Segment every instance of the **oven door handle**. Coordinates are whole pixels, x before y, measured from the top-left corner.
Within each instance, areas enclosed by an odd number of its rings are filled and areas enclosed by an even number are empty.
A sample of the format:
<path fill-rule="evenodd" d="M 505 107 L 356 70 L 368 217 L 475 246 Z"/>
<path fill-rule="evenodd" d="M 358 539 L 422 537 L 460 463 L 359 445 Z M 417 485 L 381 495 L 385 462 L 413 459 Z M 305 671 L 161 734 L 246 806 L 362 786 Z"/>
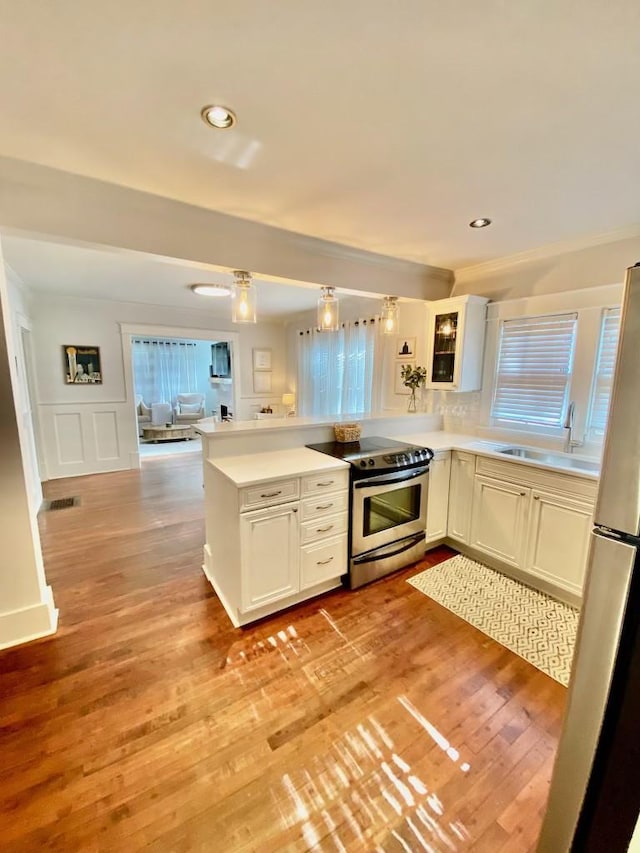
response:
<path fill-rule="evenodd" d="M 352 558 L 352 563 L 358 565 L 376 561 L 381 559 L 395 556 L 415 546 L 421 541 L 426 539 L 426 534 L 424 531 L 402 540 L 402 544 L 400 548 L 395 547 L 399 543 L 395 542 L 390 545 L 381 547 L 360 556 Z M 391 548 L 395 548 L 395 550 L 388 550 Z"/>
<path fill-rule="evenodd" d="M 380 478 L 359 480 L 354 483 L 355 489 L 372 488 L 409 481 L 425 474 L 428 472 L 428 467 L 422 467 L 420 468 L 411 470 L 409 473 L 402 471 L 395 474 L 386 475 Z"/>

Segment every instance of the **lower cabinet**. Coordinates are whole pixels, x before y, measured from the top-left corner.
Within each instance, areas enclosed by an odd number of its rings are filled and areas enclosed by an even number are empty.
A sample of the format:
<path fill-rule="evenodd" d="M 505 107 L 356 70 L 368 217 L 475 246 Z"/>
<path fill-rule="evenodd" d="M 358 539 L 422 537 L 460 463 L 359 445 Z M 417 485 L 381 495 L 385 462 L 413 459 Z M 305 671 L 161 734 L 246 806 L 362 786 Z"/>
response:
<path fill-rule="evenodd" d="M 447 534 L 451 461 L 451 455 L 449 451 L 437 452 L 430 464 L 429 469 L 426 529 L 426 544 L 443 539 Z"/>
<path fill-rule="evenodd" d="M 525 569 L 530 573 L 558 585 L 578 595 L 582 594 L 593 515 L 593 504 L 541 491 L 533 490 L 527 554 Z"/>
<path fill-rule="evenodd" d="M 474 487 L 475 461 L 475 455 L 459 451 L 452 451 L 450 474 L 450 491 L 447 528 L 449 538 L 468 544 L 469 540 Z"/>
<path fill-rule="evenodd" d="M 517 485 L 476 475 L 474 489 L 470 544 L 474 548 L 485 552 L 504 562 L 519 568 L 524 564 L 529 501 L 531 490 Z"/>
<path fill-rule="evenodd" d="M 299 553 L 298 504 L 278 506 L 241 514 L 241 597 L 243 610 L 251 610 L 294 594 L 299 590 Z"/>

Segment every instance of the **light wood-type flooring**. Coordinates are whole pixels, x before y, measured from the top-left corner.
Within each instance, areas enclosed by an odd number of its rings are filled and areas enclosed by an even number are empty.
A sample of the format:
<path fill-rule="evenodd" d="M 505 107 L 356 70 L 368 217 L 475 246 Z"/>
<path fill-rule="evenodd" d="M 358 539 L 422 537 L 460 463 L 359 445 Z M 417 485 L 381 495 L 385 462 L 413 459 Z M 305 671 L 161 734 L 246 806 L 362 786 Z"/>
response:
<path fill-rule="evenodd" d="M 50 482 L 46 497 L 81 496 L 81 506 L 40 515 L 46 571 L 61 615 L 57 636 L 0 653 L 0 849 L 4 851 L 212 851 L 359 851 L 533 851 L 540 825 L 565 701 L 565 689 L 407 584 L 406 577 L 453 554 L 444 547 L 432 552 L 422 563 L 355 592 L 340 590 L 245 629 L 234 629 L 202 573 L 203 497 L 200 456 L 188 454 L 145 461 L 142 470 Z"/>

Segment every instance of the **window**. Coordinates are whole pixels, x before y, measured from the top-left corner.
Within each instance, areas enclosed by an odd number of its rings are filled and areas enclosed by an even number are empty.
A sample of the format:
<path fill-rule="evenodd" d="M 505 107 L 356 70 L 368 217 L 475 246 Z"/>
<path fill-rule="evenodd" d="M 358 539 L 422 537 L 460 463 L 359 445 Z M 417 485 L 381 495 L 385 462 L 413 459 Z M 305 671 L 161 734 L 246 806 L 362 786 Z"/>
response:
<path fill-rule="evenodd" d="M 493 420 L 513 424 L 526 424 L 558 428 L 562 427 L 567 403 L 576 337 L 577 313 L 509 319 L 502 323 L 499 347 L 497 373 L 491 412 Z"/>
<path fill-rule="evenodd" d="M 620 308 L 606 309 L 603 313 L 593 389 L 589 411 L 589 418 L 587 430 L 589 438 L 601 439 L 604 435 L 606 429 L 616 358 L 620 324 Z"/>
<path fill-rule="evenodd" d="M 299 334 L 298 383 L 297 390 L 299 415 L 314 416 L 354 413 L 370 413 L 372 409 L 372 395 L 376 337 L 374 321 L 365 321 L 346 324 L 336 332 L 320 332 L 309 330 Z"/>

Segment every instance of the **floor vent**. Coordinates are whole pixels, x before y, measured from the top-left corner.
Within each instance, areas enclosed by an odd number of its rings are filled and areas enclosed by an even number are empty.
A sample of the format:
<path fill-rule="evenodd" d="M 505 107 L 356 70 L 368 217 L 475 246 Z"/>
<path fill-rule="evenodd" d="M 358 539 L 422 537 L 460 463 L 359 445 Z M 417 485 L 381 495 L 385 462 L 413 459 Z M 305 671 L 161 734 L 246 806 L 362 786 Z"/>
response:
<path fill-rule="evenodd" d="M 51 500 L 45 500 L 43 504 L 43 511 L 55 510 L 59 510 L 74 507 L 80 505 L 80 497 L 74 496 L 75 497 L 70 497 Z"/>

